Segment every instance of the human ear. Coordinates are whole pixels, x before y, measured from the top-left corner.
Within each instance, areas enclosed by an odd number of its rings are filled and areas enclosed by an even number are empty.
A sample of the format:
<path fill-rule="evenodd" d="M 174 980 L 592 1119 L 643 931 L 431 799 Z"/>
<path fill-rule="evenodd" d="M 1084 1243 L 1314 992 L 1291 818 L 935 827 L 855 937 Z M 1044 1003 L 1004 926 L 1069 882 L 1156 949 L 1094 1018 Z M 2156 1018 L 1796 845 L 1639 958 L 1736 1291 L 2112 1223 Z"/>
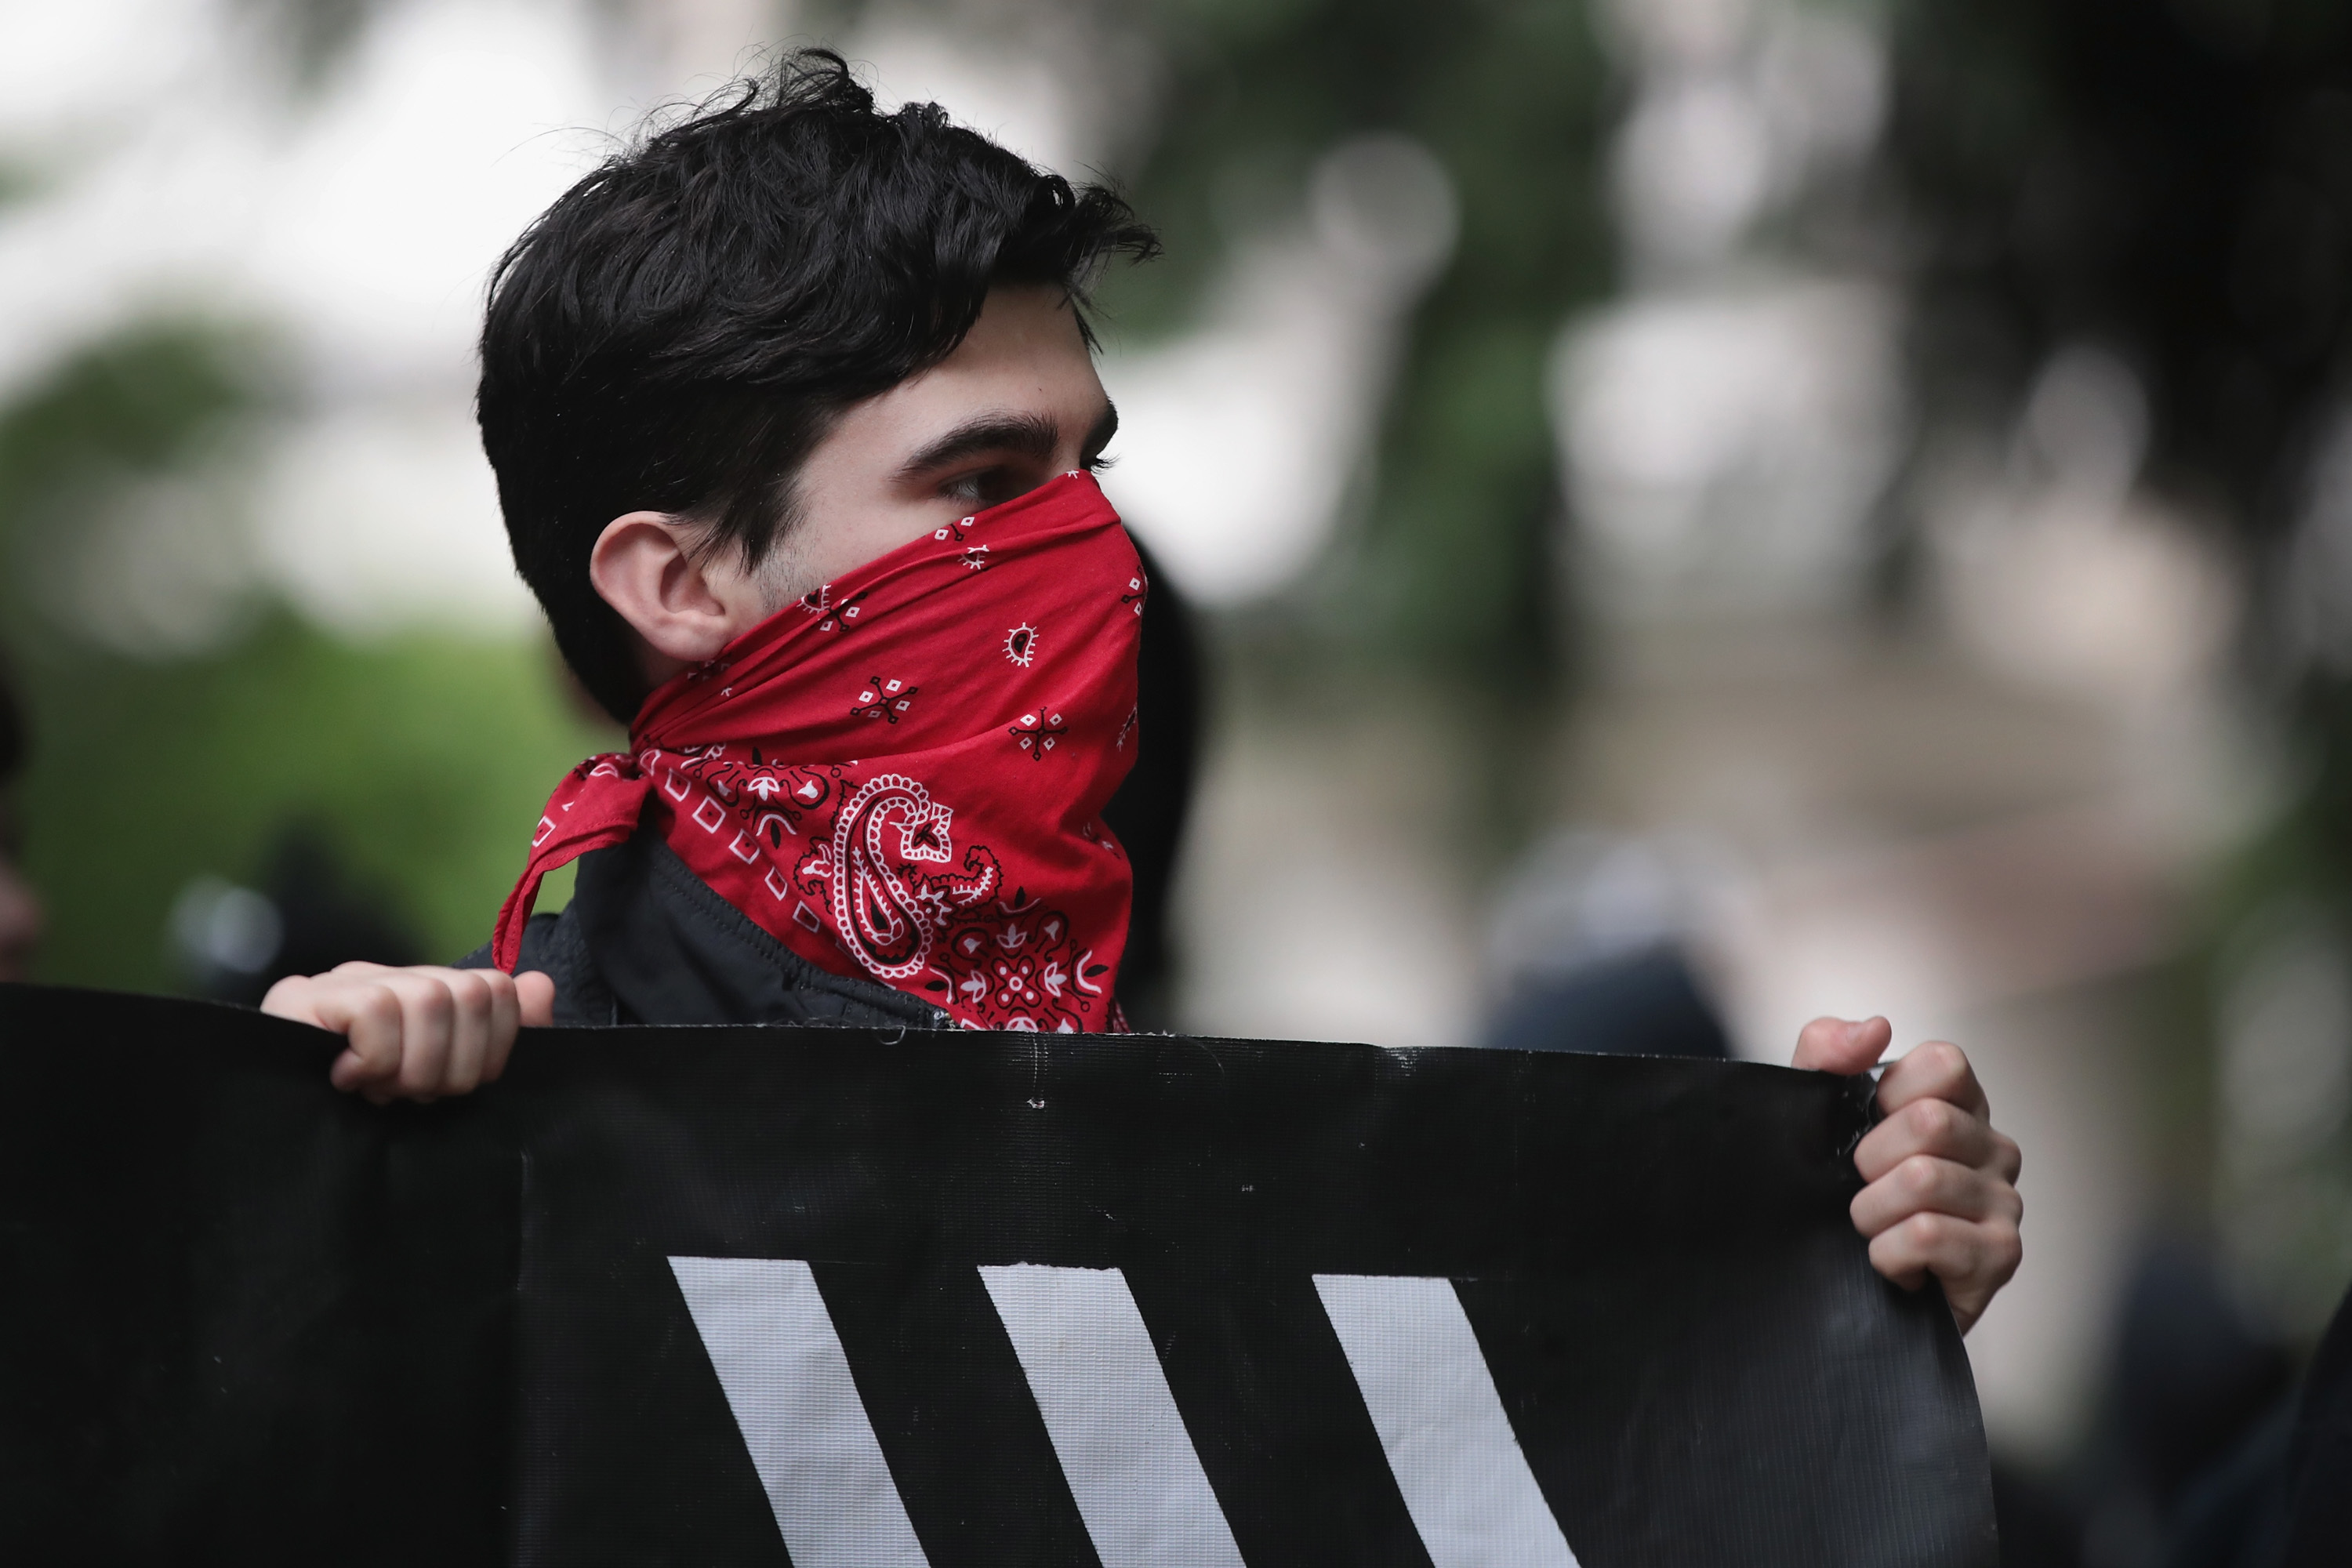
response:
<path fill-rule="evenodd" d="M 591 584 L 659 658 L 687 665 L 707 661 L 761 617 L 757 596 L 724 549 L 706 559 L 690 547 L 692 525 L 668 514 L 638 510 L 615 519 L 604 530 L 590 554 Z"/>

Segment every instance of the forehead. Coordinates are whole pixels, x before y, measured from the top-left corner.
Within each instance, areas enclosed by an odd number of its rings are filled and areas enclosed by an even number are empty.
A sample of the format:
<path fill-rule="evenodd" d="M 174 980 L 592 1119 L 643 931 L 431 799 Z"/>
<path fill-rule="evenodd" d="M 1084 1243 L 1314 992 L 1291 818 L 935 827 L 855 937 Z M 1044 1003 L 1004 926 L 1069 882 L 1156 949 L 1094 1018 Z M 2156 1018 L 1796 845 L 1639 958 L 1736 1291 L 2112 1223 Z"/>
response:
<path fill-rule="evenodd" d="M 829 444 L 838 449 L 854 447 L 874 460 L 894 463 L 961 426 L 994 416 L 1048 424 L 1066 437 L 1081 438 L 1102 419 L 1109 405 L 1073 308 L 1060 289 L 1022 286 L 992 289 L 972 331 L 947 359 L 845 412 Z"/>
<path fill-rule="evenodd" d="M 903 383 L 894 393 L 916 391 L 929 385 L 935 394 L 983 385 L 1003 394 L 1023 384 L 1034 384 L 1034 392 L 1049 396 L 1091 394 L 1100 399 L 1100 384 L 1074 307 L 1064 290 L 1049 285 L 1003 286 L 992 290 L 973 328 L 948 359 Z"/>

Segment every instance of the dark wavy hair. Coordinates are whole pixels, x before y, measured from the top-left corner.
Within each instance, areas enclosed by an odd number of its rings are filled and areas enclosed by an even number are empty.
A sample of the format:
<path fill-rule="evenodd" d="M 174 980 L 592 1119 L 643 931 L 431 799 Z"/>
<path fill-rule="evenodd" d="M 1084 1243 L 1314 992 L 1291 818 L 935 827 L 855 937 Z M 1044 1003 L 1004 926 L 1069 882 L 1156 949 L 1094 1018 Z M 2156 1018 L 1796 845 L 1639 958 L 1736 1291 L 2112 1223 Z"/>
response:
<path fill-rule="evenodd" d="M 543 605 L 564 658 L 601 705 L 625 724 L 646 694 L 625 624 L 591 587 L 588 560 L 610 520 L 642 508 L 705 523 L 704 548 L 734 548 L 755 565 L 792 523 L 796 472 L 842 410 L 944 359 L 966 337 L 992 283 L 1056 284 L 1078 300 L 1108 257 L 1150 258 L 1158 242 L 1116 194 L 1042 171 L 923 103 L 882 115 L 838 54 L 814 48 L 786 54 L 677 122 L 655 129 L 566 192 L 508 251 L 491 278 L 477 411 L 519 571 Z"/>

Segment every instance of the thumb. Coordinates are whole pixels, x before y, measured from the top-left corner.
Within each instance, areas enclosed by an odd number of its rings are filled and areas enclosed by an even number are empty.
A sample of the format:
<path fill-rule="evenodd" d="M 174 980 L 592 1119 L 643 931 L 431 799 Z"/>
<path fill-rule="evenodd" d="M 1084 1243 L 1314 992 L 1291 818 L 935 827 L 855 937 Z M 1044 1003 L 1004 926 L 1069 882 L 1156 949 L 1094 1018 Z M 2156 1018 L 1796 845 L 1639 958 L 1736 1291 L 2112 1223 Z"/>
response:
<path fill-rule="evenodd" d="M 529 1027 L 551 1027 L 555 988 L 552 979 L 542 972 L 532 971 L 517 973 L 515 978 L 520 1026 Z"/>
<path fill-rule="evenodd" d="M 1849 1075 L 1862 1073 L 1874 1065 L 1892 1041 L 1892 1026 L 1885 1017 L 1874 1017 L 1859 1023 L 1824 1016 L 1812 1021 L 1802 1029 L 1791 1063 L 1796 1068 Z"/>

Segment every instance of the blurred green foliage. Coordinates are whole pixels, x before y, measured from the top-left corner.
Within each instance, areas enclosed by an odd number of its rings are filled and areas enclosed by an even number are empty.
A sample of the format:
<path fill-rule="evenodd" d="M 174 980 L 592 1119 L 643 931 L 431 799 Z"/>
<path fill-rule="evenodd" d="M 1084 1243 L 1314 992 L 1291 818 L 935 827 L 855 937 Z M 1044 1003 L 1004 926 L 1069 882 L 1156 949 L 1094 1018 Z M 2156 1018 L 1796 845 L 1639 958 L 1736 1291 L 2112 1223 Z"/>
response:
<path fill-rule="evenodd" d="M 28 827 L 27 870 L 48 901 L 51 922 L 39 974 L 58 983 L 159 988 L 174 983 L 163 935 L 173 897 L 199 873 L 249 879 L 281 830 L 296 822 L 321 828 L 362 888 L 375 890 L 432 954 L 446 961 L 487 941 L 493 916 L 521 868 L 529 834 L 551 787 L 572 763 L 614 742 L 567 713 L 548 654 L 536 646 L 412 636 L 373 647 L 349 647 L 281 613 L 227 650 L 163 665 L 91 657 L 19 658 L 18 669 L 31 700 L 37 752 L 20 799 Z"/>
<path fill-rule="evenodd" d="M 250 879 L 281 830 L 298 822 L 320 831 L 355 876 L 435 952 L 452 957 L 478 944 L 521 863 L 529 826 L 562 771 L 612 739 L 572 715 L 551 654 L 538 645 L 415 634 L 366 646 L 345 645 L 278 608 L 265 608 L 224 646 L 171 660 L 131 658 L 87 640 L 55 606 L 33 603 L 37 554 L 68 548 L 124 485 L 209 460 L 272 417 L 276 396 L 262 340 L 242 329 L 182 321 L 145 325 L 86 349 L 0 411 L 0 544 L 7 560 L 0 626 L 34 732 L 31 768 L 17 788 L 29 872 L 50 908 L 39 976 L 56 982 L 143 988 L 175 983 L 163 935 L 173 899 L 197 874 Z"/>
<path fill-rule="evenodd" d="M 1614 269 L 1600 165 L 1612 106 L 1609 70 L 1589 6 L 1555 0 L 1472 0 L 1439 10 L 1398 0 L 1160 0 L 1141 13 L 1164 58 L 1168 84 L 1143 153 L 1117 174 L 1169 244 L 1164 260 L 1107 279 L 1103 301 L 1123 330 L 1147 333 L 1181 325 L 1252 229 L 1297 217 L 1315 158 L 1354 134 L 1401 132 L 1424 143 L 1448 169 L 1461 208 L 1454 257 L 1415 310 L 1376 450 L 1361 527 L 1314 586 L 1326 611 L 1313 624 L 1365 656 L 1484 687 L 1506 670 L 1519 693 L 1545 688 L 1565 644 L 1555 624 L 1558 575 L 1550 556 L 1561 507 L 1542 386 L 1546 356 L 1565 321 L 1610 289 Z"/>
<path fill-rule="evenodd" d="M 1265 226 L 1300 218 L 1315 159 L 1356 134 L 1398 132 L 1422 142 L 1447 170 L 1460 207 L 1453 258 L 1411 314 L 1372 453 L 1339 545 L 1298 593 L 1228 631 L 1228 650 L 1277 685 L 1394 691 L 1400 680 L 1429 693 L 1463 721 L 1463 780 L 1472 797 L 1456 849 L 1476 866 L 1500 868 L 1542 824 L 1543 770 L 1574 646 L 1556 552 L 1566 528 L 1543 378 L 1551 346 L 1567 322 L 1610 293 L 1616 277 L 1602 161 L 1618 103 L 1593 5 L 1565 0 L 1470 0 L 1438 9 L 1401 0 L 1159 0 L 1146 11 L 1169 77 L 1146 152 L 1118 175 L 1168 243 L 1164 260 L 1108 279 L 1103 300 L 1123 330 L 1164 331 L 1187 321 L 1240 244 Z"/>
<path fill-rule="evenodd" d="M 1412 5 L 1295 4 L 1261 8 L 1172 1 L 1161 8 L 1174 80 L 1151 153 L 1130 175 L 1138 204 L 1168 235 L 1172 261 L 1157 287 L 1193 291 L 1237 234 L 1220 228 L 1214 196 L 1281 152 L 1296 183 L 1315 154 L 1357 132 L 1399 131 L 1422 140 L 1448 168 L 1461 205 L 1461 231 L 1453 261 L 1417 310 L 1382 425 L 1362 536 L 1321 586 L 1349 611 L 1328 623 L 1366 651 L 1476 680 L 1506 668 L 1540 688 L 1562 643 L 1550 624 L 1556 579 L 1549 555 L 1560 509 L 1542 386 L 1544 359 L 1563 321 L 1610 287 L 1612 257 L 1598 167 L 1608 116 L 1607 68 L 1584 5 L 1489 1 L 1450 8 L 1441 16 Z"/>

